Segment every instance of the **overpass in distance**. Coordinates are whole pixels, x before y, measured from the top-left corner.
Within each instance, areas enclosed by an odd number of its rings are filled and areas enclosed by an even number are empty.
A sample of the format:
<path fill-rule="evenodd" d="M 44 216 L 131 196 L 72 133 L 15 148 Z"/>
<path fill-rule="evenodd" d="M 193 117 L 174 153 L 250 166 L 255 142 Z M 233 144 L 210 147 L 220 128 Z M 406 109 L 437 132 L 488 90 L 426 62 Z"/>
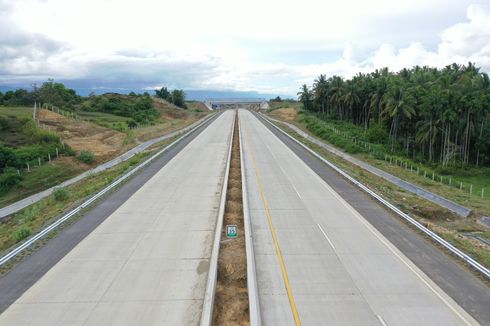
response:
<path fill-rule="evenodd" d="M 236 108 L 243 107 L 255 109 L 266 109 L 269 107 L 268 102 L 265 98 L 207 98 L 204 102 L 207 107 L 211 110 L 218 110 L 228 108 Z"/>

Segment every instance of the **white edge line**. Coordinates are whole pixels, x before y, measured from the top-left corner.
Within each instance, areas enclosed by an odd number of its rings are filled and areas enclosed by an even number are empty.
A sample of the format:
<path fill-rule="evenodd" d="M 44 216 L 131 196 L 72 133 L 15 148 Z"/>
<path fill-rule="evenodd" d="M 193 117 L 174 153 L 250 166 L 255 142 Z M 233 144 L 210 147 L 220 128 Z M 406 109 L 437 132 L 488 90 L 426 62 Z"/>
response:
<path fill-rule="evenodd" d="M 249 212 L 246 178 L 244 160 L 244 150 L 240 122 L 239 118 L 239 130 L 240 154 L 241 166 L 242 188 L 242 193 L 243 213 L 245 232 L 246 251 L 247 261 L 247 283 L 249 302 L 250 326 L 260 326 L 261 324 L 260 306 L 255 265 L 255 258 L 253 246 L 253 238 L 250 215 Z"/>
<path fill-rule="evenodd" d="M 272 149 L 268 145 L 264 143 L 267 148 L 273 157 L 276 161 L 278 166 L 283 174 L 284 174 L 287 179 L 289 179 L 288 175 L 284 169 L 279 163 L 280 162 L 277 158 L 275 154 L 273 153 Z M 296 187 L 295 187 L 293 182 L 290 182 L 291 185 L 300 199 L 302 199 L 303 198 L 299 192 Z"/>
<path fill-rule="evenodd" d="M 335 170 L 337 172 L 343 176 L 389 208 L 418 228 L 459 257 L 467 261 L 468 263 L 488 277 L 490 277 L 490 271 L 440 237 L 432 231 L 428 229 L 405 213 L 368 188 L 332 163 L 327 160 L 298 140 L 284 131 L 280 128 L 272 123 L 262 114 L 264 120 L 285 135 L 294 141 Z M 339 195 L 326 185 L 329 190 L 347 206 L 368 228 L 387 247 L 438 297 L 463 321 L 468 325 L 473 325 L 474 322 L 470 322 L 453 306 L 455 305 L 463 311 L 473 321 L 473 318 L 456 303 L 452 304 L 438 291 L 413 267 L 404 259 L 395 251 L 392 244 L 387 242 L 388 240 L 382 239 L 375 228 L 370 224 L 353 208 Z M 448 298 L 454 302 L 449 296 Z"/>
<path fill-rule="evenodd" d="M 214 240 L 210 261 L 207 283 L 203 303 L 203 305 L 200 323 L 201 326 L 208 326 L 212 325 L 212 317 L 214 305 L 215 292 L 217 281 L 218 260 L 222 228 L 224 216 L 227 190 L 231 158 L 235 122 L 236 116 L 234 116 L 229 141 L 229 146 L 225 171 L 221 193 L 220 204 L 216 224 Z"/>
<path fill-rule="evenodd" d="M 22 243 L 0 258 L 0 267 L 9 261 L 30 246 L 56 228 L 61 224 L 79 212 L 100 197 L 139 170 L 148 164 L 160 155 L 191 134 L 201 126 L 211 119 L 214 115 L 210 115 L 210 118 L 204 120 L 193 128 L 185 133 L 180 137 L 170 144 L 144 161 L 128 172 L 120 177 L 105 188 L 101 190 L 83 203 L 51 224 L 41 231 L 37 233 L 32 237 Z"/>
<path fill-rule="evenodd" d="M 377 315 L 376 316 L 377 318 L 380 322 L 382 326 L 388 326 L 387 324 L 382 317 L 383 316 Z"/>
<path fill-rule="evenodd" d="M 325 237 L 332 248 L 335 249 L 335 247 L 332 242 L 327 235 L 323 229 L 320 224 L 317 224 L 321 232 L 323 233 L 324 237 Z"/>

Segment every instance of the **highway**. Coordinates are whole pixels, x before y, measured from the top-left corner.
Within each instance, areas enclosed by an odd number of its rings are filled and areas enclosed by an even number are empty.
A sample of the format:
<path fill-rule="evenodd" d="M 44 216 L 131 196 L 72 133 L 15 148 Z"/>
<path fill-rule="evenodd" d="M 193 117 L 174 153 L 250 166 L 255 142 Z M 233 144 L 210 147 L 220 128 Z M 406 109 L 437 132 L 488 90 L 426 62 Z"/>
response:
<path fill-rule="evenodd" d="M 224 112 L 120 206 L 0 315 L 0 325 L 158 325 L 197 324 L 200 318 L 215 227 L 230 139 L 234 112 Z"/>
<path fill-rule="evenodd" d="M 262 322 L 266 325 L 478 325 L 476 321 L 376 229 L 254 116 L 248 111 L 240 110 L 239 118 L 243 144 L 245 175 L 254 246 L 257 280 Z"/>
<path fill-rule="evenodd" d="M 244 176 L 247 191 L 245 199 L 250 218 L 262 325 L 479 325 L 490 325 L 490 290 L 487 286 L 432 244 L 388 213 L 340 176 L 287 140 L 249 111 L 239 109 L 239 118 Z M 87 212 L 85 216 L 66 228 L 0 278 L 0 325 L 196 325 L 200 321 L 228 151 L 235 111 L 224 111 L 147 167 L 107 198 Z"/>

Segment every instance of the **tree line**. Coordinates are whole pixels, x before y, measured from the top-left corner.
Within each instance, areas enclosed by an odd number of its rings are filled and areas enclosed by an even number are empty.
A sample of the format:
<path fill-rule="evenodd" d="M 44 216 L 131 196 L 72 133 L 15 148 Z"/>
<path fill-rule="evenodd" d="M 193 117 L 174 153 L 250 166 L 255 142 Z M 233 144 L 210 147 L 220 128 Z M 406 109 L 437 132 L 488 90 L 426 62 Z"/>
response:
<path fill-rule="evenodd" d="M 168 90 L 167 87 L 163 87 L 160 89 L 155 90 L 155 96 L 175 105 L 182 108 L 186 109 L 187 107 L 185 103 L 185 99 L 186 95 L 184 91 L 180 89 L 175 89 L 171 91 Z"/>
<path fill-rule="evenodd" d="M 398 72 L 392 72 L 385 68 L 366 74 L 360 73 L 349 80 L 335 75 L 328 78 L 322 74 L 315 80 L 311 88 L 304 84 L 298 93 L 299 98 L 305 110 L 314 113 L 323 120 L 343 120 L 361 126 L 367 131 L 371 129 L 378 129 L 387 136 L 379 141 L 386 143 L 388 151 L 397 152 L 425 161 L 438 163 L 444 166 L 460 164 L 473 164 L 478 165 L 490 163 L 490 127 L 489 123 L 490 103 L 490 77 L 473 64 L 464 65 L 452 64 L 441 69 L 416 66 L 410 69 L 405 68 Z"/>
<path fill-rule="evenodd" d="M 81 102 L 82 98 L 77 94 L 75 90 L 67 88 L 63 83 L 56 83 L 53 79 L 49 79 L 38 87 L 35 83 L 31 91 L 20 88 L 13 91 L 8 91 L 4 93 L 0 92 L 0 105 L 11 106 L 31 106 L 35 102 L 40 102 L 45 103 L 59 107 L 69 107 Z"/>

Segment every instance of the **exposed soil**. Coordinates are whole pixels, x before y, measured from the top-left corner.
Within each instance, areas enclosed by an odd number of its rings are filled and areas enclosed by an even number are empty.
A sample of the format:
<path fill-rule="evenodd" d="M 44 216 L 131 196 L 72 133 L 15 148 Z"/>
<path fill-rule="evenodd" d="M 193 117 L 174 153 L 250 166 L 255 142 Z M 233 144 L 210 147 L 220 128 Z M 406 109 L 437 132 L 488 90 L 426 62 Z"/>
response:
<path fill-rule="evenodd" d="M 77 152 L 84 150 L 90 151 L 94 153 L 96 158 L 96 162 L 102 162 L 114 157 L 123 150 L 123 145 L 126 134 L 87 122 L 83 121 L 70 119 L 49 110 L 39 110 L 37 115 L 42 126 L 59 134 L 64 142 Z"/>
<path fill-rule="evenodd" d="M 249 307 L 247 285 L 247 267 L 245 243 L 243 216 L 241 177 L 240 154 L 237 117 L 235 127 L 232 148 L 230 169 L 224 219 L 223 224 L 223 231 L 221 235 L 221 244 L 218 261 L 218 277 L 215 296 L 213 316 L 213 325 L 249 325 Z M 226 225 L 237 224 L 238 232 L 238 237 L 231 239 L 226 239 Z"/>
<path fill-rule="evenodd" d="M 298 115 L 298 111 L 294 108 L 278 108 L 280 109 L 276 109 L 269 114 L 269 115 L 280 119 L 288 122 L 295 121 Z"/>

